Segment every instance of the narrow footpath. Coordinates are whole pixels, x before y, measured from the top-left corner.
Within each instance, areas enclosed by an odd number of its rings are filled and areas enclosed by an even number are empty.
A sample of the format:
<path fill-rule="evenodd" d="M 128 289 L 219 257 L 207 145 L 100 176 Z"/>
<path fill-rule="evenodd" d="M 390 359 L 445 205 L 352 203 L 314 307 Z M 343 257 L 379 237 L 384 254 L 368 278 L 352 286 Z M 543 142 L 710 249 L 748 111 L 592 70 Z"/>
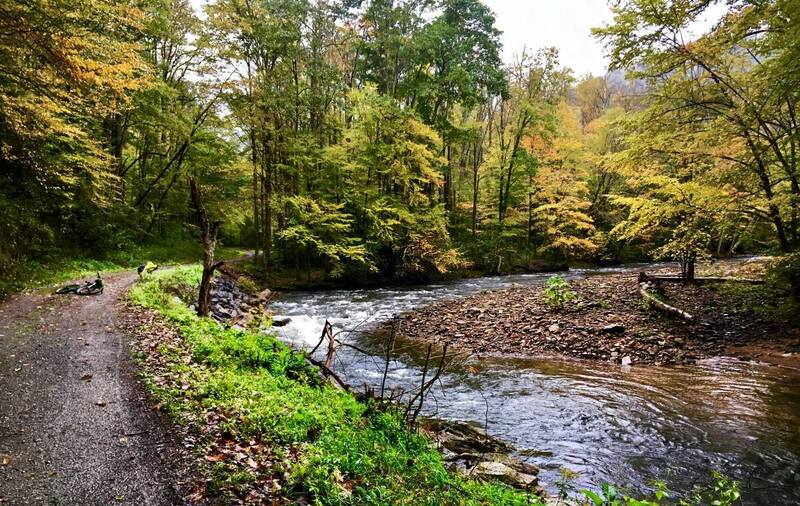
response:
<path fill-rule="evenodd" d="M 107 277 L 105 294 L 91 296 L 31 294 L 17 296 L 0 306 L 0 504 L 107 505 L 112 504 L 167 505 L 179 502 L 173 474 L 178 451 L 158 415 L 147 406 L 144 390 L 138 382 L 130 355 L 128 336 L 117 326 L 120 319 L 116 300 L 136 280 L 136 275 L 126 273 Z"/>

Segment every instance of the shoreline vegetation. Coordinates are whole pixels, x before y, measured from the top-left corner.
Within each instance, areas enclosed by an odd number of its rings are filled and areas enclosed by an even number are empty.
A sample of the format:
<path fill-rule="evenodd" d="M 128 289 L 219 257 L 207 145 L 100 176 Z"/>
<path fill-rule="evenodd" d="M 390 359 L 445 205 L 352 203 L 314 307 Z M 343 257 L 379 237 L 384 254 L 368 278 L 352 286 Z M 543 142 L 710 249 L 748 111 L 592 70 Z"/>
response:
<path fill-rule="evenodd" d="M 397 413 L 359 402 L 356 398 L 321 381 L 316 371 L 307 365 L 302 355 L 261 332 L 227 328 L 208 318 L 199 318 L 177 294 L 191 292 L 199 281 L 200 270 L 192 266 L 159 273 L 133 287 L 130 293 L 130 303 L 143 309 L 134 312 L 130 327 L 139 340 L 136 353 L 146 385 L 158 404 L 185 430 L 197 432 L 184 437 L 191 442 L 190 457 L 201 471 L 186 498 L 196 502 L 209 498 L 227 503 L 254 501 L 281 504 L 302 499 L 314 504 L 539 504 L 538 496 L 497 483 L 482 483 L 448 471 L 440 454 L 425 437 L 407 428 Z"/>
<path fill-rule="evenodd" d="M 433 441 L 415 426 L 408 426 L 392 407 L 362 401 L 320 379 L 319 372 L 306 363 L 303 353 L 294 351 L 257 328 L 253 330 L 230 328 L 209 318 L 200 318 L 188 307 L 200 278 L 200 267 L 192 266 L 157 272 L 134 285 L 128 295 L 126 328 L 134 337 L 134 352 L 145 384 L 157 408 L 171 417 L 184 455 L 184 499 L 190 503 L 216 502 L 235 503 L 379 504 L 539 505 L 555 499 L 541 496 L 535 487 L 528 492 L 503 484 L 504 477 L 486 478 L 497 469 L 488 465 L 482 480 L 471 479 L 462 472 L 450 470 Z M 600 504 L 659 505 L 668 499 L 666 484 L 659 484 L 652 500 L 635 500 L 607 485 L 596 491 L 573 491 L 565 481 L 560 504 L 583 504 L 588 500 Z M 738 484 L 716 474 L 710 487 L 682 492 L 691 505 L 710 500 L 722 500 L 721 504 L 731 504 L 739 497 Z"/>

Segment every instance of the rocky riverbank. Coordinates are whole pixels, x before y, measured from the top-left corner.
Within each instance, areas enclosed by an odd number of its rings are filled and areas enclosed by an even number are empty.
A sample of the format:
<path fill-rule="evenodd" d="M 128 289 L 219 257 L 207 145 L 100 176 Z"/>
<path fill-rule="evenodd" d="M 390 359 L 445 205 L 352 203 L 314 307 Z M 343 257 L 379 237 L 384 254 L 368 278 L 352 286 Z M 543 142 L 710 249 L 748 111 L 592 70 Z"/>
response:
<path fill-rule="evenodd" d="M 775 336 L 784 339 L 782 348 L 789 357 L 800 355 L 800 332 L 777 321 L 763 309 L 775 304 L 762 290 L 728 284 L 696 285 L 664 284 L 659 297 L 695 316 L 694 321 L 688 322 L 665 315 L 646 307 L 639 296 L 637 275 L 628 274 L 595 276 L 570 282 L 578 298 L 560 310 L 553 310 L 543 299 L 541 286 L 486 292 L 474 296 L 430 306 L 403 316 L 400 333 L 408 339 L 452 345 L 478 354 L 528 356 L 547 354 L 561 354 L 577 358 L 613 361 L 625 364 L 652 364 L 659 365 L 691 363 L 702 358 L 724 354 L 734 346 L 738 349 L 760 343 L 774 344 Z"/>
<path fill-rule="evenodd" d="M 543 491 L 539 486 L 538 478 L 539 468 L 510 455 L 516 451 L 510 444 L 489 435 L 481 428 L 466 422 L 425 419 L 420 424 L 421 430 L 431 439 L 442 454 L 449 469 L 459 472 L 469 477 L 489 481 L 499 481 L 516 488 L 543 495 Z"/>

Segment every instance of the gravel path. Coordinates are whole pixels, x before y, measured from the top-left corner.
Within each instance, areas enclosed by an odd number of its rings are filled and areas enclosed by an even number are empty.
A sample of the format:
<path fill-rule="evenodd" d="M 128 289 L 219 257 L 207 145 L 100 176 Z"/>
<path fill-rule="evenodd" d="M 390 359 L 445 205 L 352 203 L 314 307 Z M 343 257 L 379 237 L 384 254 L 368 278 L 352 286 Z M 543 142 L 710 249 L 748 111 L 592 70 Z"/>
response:
<path fill-rule="evenodd" d="M 135 279 L 136 275 L 122 274 L 107 277 L 105 294 L 97 296 L 24 295 L 15 297 L 0 307 L 0 504 L 103 504 L 163 505 L 180 502 L 173 486 L 176 451 L 171 438 L 156 414 L 146 405 L 144 391 L 137 382 L 126 335 L 117 328 L 118 316 L 117 299 Z"/>

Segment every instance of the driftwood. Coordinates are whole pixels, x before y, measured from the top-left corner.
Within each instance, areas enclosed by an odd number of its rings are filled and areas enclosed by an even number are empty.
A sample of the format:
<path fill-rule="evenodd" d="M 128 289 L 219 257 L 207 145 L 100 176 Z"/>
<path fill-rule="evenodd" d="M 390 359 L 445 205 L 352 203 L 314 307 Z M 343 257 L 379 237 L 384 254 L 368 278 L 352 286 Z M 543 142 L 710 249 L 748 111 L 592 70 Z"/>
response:
<path fill-rule="evenodd" d="M 686 321 L 690 322 L 694 321 L 694 316 L 685 311 L 665 303 L 648 291 L 649 283 L 639 283 L 639 288 L 638 292 L 642 299 L 652 306 L 668 314 L 679 317 Z"/>

